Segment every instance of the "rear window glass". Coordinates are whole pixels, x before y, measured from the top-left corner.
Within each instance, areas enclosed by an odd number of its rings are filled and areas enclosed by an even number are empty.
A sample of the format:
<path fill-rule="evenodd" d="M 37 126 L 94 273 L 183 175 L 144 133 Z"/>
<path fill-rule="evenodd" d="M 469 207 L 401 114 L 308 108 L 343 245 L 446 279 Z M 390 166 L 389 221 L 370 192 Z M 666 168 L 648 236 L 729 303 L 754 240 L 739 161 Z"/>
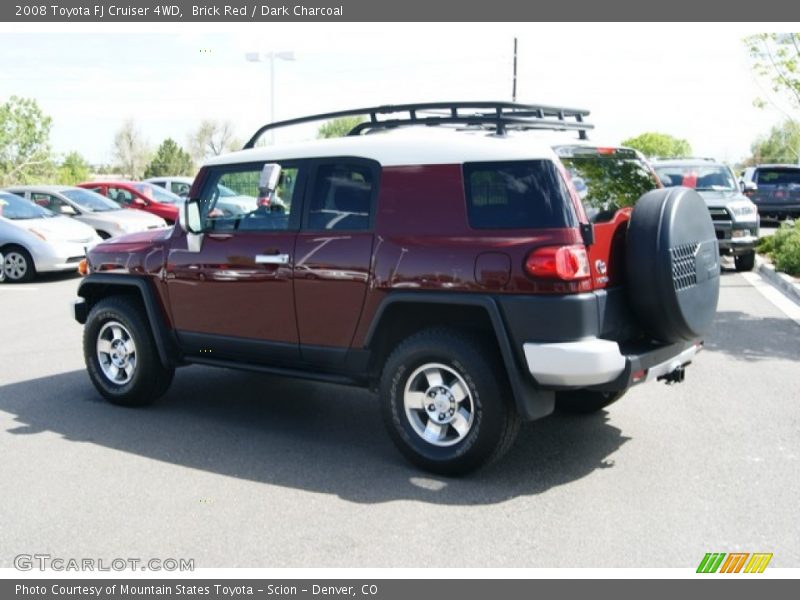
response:
<path fill-rule="evenodd" d="M 470 163 L 464 165 L 464 175 L 469 223 L 471 227 L 478 229 L 550 228 L 571 227 L 577 225 L 577 218 L 565 183 L 554 163 L 548 160 Z"/>
<path fill-rule="evenodd" d="M 593 149 L 580 149 L 560 157 L 569 173 L 587 212 L 590 216 L 598 211 L 615 210 L 622 207 L 633 206 L 641 195 L 659 186 L 654 175 L 634 152 L 623 149 L 613 150 L 605 154 Z"/>
<path fill-rule="evenodd" d="M 800 186 L 800 169 L 778 168 L 758 169 L 757 182 L 760 185 L 791 186 Z"/>

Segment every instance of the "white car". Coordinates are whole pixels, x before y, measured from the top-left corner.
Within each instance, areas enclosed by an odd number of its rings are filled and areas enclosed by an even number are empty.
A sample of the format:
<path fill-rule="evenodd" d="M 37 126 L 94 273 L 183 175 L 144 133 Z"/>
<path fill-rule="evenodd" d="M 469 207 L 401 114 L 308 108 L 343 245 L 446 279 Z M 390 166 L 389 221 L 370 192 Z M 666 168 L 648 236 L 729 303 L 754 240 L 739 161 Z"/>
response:
<path fill-rule="evenodd" d="M 10 282 L 21 282 L 30 281 L 36 273 L 46 272 L 76 270 L 79 262 L 83 259 L 87 248 L 102 240 L 91 227 L 67 217 L 59 216 L 16 195 L 0 191 L 0 252 L 3 256 L 2 269 L 6 279 Z"/>
<path fill-rule="evenodd" d="M 93 191 L 77 187 L 53 185 L 10 186 L 7 190 L 57 214 L 71 217 L 94 228 L 102 239 L 107 239 L 118 235 L 168 227 L 165 220 L 158 216 L 144 211 L 125 209 L 115 202 Z"/>

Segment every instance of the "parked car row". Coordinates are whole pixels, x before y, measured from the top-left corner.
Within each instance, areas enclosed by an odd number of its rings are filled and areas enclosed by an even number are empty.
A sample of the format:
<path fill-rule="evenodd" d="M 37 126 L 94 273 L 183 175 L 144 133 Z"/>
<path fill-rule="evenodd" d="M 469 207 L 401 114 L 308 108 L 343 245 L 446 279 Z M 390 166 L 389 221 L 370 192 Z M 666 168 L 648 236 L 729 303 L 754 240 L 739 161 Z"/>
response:
<path fill-rule="evenodd" d="M 108 197 L 92 190 L 93 182 L 87 182 L 77 187 L 58 185 L 35 185 L 11 186 L 0 193 L 0 253 L 3 257 L 0 266 L 5 282 L 28 282 L 38 273 L 75 270 L 89 247 L 102 239 L 109 239 L 120 235 L 168 228 L 168 221 L 160 215 L 171 216 L 171 224 L 177 218 L 178 208 L 166 191 L 151 185 L 134 182 L 118 182 L 116 189 L 106 182 L 99 189 L 107 192 L 131 189 L 142 196 L 128 195 L 130 201 L 123 205 Z M 149 188 L 159 190 L 155 194 Z M 135 207 L 142 210 L 128 210 Z"/>
<path fill-rule="evenodd" d="M 8 215 L 21 214 L 18 208 L 20 199 L 39 208 L 38 217 L 60 216 L 85 225 L 81 239 L 107 239 L 124 234 L 164 228 L 175 223 L 193 182 L 191 177 L 176 176 L 152 178 L 144 181 L 110 180 L 86 181 L 75 186 L 53 185 L 23 185 L 7 187 L 4 191 L 15 198 L 6 201 Z M 41 242 L 47 244 L 50 240 L 38 236 L 36 242 L 30 239 L 31 234 L 17 223 L 20 219 L 16 216 L 4 217 L 0 209 L 3 234 L 0 234 L 0 253 L 6 255 L 1 262 L 4 279 L 11 281 L 28 281 L 38 272 L 72 270 L 83 257 L 86 250 L 71 249 L 66 261 L 54 261 L 42 258 Z M 218 200 L 209 217 L 240 217 L 256 211 L 260 205 L 257 196 L 241 194 L 224 185 L 217 185 L 216 190 Z M 51 223 L 51 227 L 61 227 L 66 220 L 61 218 Z M 282 205 L 280 198 L 274 197 L 272 209 Z"/>

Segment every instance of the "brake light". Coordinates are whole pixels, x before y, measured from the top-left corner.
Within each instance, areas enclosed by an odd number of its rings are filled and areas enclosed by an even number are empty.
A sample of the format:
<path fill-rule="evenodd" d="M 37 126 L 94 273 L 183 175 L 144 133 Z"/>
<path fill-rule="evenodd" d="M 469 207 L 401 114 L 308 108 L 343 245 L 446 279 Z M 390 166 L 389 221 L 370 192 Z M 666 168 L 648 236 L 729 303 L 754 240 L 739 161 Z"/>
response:
<path fill-rule="evenodd" d="M 534 277 L 570 281 L 588 279 L 590 275 L 588 256 L 585 247 L 581 245 L 572 245 L 568 246 L 552 246 L 537 248 L 529 255 L 525 263 L 525 268 L 528 274 Z"/>
<path fill-rule="evenodd" d="M 597 147 L 596 150 L 597 154 L 602 155 L 611 155 L 615 154 L 616 150 L 616 148 L 610 147 Z"/>

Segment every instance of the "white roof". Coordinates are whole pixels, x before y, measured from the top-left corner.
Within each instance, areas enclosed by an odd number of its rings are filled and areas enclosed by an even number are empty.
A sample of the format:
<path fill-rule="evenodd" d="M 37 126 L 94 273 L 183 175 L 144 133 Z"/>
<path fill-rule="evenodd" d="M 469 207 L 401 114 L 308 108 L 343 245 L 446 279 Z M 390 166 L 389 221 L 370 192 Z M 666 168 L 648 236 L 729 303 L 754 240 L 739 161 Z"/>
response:
<path fill-rule="evenodd" d="M 534 159 L 554 159 L 555 155 L 547 142 L 531 136 L 503 137 L 483 131 L 469 132 L 430 128 L 423 130 L 410 128 L 357 136 L 318 140 L 253 148 L 219 156 L 206 161 L 205 165 L 221 165 L 248 162 L 265 162 L 307 158 L 341 157 L 345 156 L 372 159 L 386 167 L 392 166 L 454 164 L 475 161 L 527 160 Z"/>

